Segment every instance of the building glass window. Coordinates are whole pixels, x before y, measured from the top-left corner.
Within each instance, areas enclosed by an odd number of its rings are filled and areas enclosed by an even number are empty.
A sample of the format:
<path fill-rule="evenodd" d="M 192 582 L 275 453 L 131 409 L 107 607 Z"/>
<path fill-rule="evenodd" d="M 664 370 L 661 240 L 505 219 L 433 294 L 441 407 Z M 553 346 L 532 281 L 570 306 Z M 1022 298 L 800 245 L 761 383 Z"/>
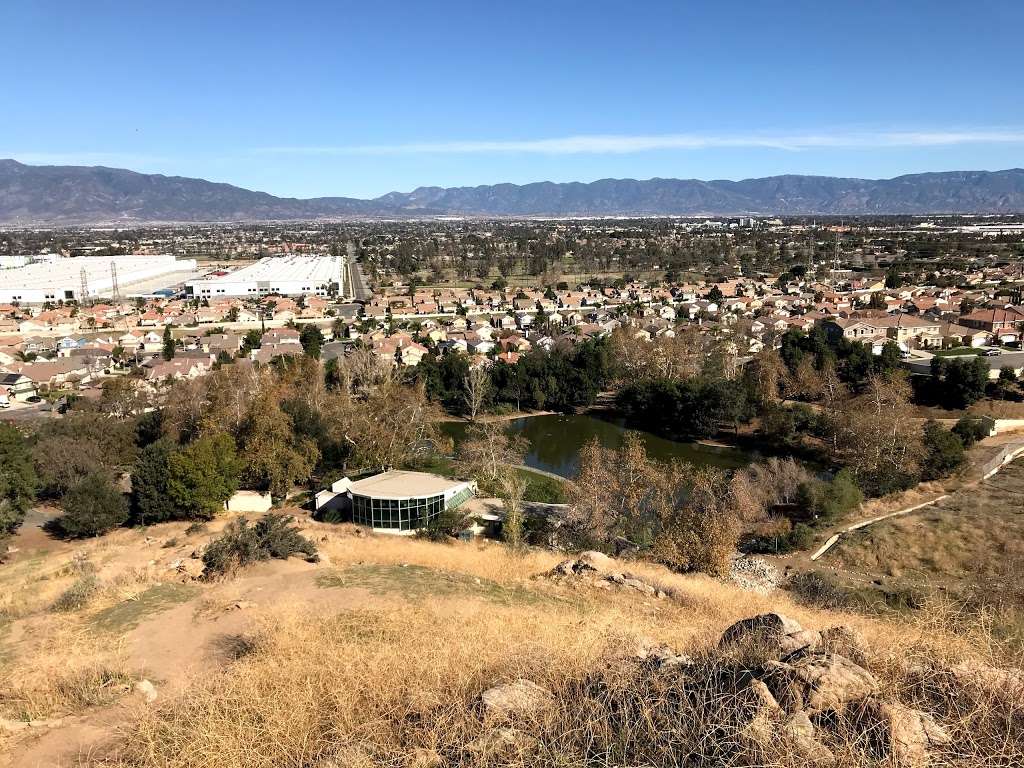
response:
<path fill-rule="evenodd" d="M 421 498 L 395 499 L 380 499 L 353 494 L 352 499 L 352 515 L 355 523 L 383 529 L 404 530 L 413 530 L 426 526 L 445 509 L 444 494 Z"/>

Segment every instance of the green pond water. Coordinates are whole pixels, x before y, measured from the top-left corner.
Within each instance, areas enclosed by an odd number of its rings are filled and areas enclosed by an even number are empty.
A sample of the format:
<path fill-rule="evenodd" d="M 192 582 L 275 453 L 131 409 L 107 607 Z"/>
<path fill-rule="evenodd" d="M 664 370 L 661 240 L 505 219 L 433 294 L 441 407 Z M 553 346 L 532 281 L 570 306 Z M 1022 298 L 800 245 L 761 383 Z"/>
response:
<path fill-rule="evenodd" d="M 579 450 L 587 443 L 596 437 L 603 446 L 613 448 L 621 447 L 627 428 L 623 421 L 608 420 L 586 415 L 544 415 L 515 419 L 506 423 L 508 431 L 526 438 L 529 448 L 525 460 L 525 465 L 566 477 L 572 477 L 577 473 Z M 649 457 L 663 461 L 678 459 L 697 465 L 730 468 L 744 466 L 752 461 L 753 456 L 741 450 L 672 441 L 647 432 L 629 429 L 641 435 Z M 462 422 L 448 422 L 440 426 L 457 443 L 465 437 L 468 425 Z"/>

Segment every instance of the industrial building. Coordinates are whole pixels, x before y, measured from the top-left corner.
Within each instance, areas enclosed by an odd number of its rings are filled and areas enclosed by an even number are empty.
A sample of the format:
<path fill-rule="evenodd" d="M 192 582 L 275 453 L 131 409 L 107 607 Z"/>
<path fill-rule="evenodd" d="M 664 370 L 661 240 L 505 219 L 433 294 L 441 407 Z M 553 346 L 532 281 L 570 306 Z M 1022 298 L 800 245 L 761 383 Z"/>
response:
<path fill-rule="evenodd" d="M 315 498 L 317 511 L 336 510 L 358 524 L 369 526 L 378 531 L 392 533 L 410 533 L 431 523 L 445 510 L 458 508 L 476 493 L 475 482 L 453 480 L 429 473 L 398 470 L 389 470 L 354 481 L 346 477 L 334 483 L 329 490 L 320 491 Z"/>
<path fill-rule="evenodd" d="M 325 297 L 331 294 L 343 295 L 345 291 L 345 258 L 338 256 L 294 256 L 263 257 L 256 263 L 231 272 L 217 273 L 186 283 L 186 295 L 198 298 L 241 297 L 257 298 L 271 294 L 287 296 L 315 295 Z"/>
<path fill-rule="evenodd" d="M 60 301 L 78 301 L 101 297 L 112 297 L 116 285 L 123 296 L 128 294 L 131 284 L 196 268 L 195 260 L 178 260 L 172 255 L 148 255 L 144 256 L 111 256 L 54 258 L 0 270 L 0 303 L 38 304 Z"/>

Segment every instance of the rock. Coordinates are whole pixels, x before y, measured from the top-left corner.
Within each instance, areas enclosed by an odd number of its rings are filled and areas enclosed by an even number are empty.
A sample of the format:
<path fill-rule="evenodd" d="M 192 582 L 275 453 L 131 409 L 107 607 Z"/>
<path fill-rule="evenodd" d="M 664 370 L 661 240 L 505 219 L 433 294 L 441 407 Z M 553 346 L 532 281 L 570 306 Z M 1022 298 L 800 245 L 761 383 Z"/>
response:
<path fill-rule="evenodd" d="M 780 660 L 800 650 L 816 647 L 820 644 L 820 633 L 813 630 L 806 630 L 796 621 L 780 613 L 767 613 L 741 620 L 733 624 L 722 634 L 718 648 L 725 649 L 730 648 L 763 655 L 769 659 Z"/>
<path fill-rule="evenodd" d="M 801 764 L 824 766 L 835 764 L 835 757 L 829 749 L 815 739 L 815 729 L 807 714 L 801 711 L 787 717 L 768 688 L 762 681 L 754 680 L 742 693 L 755 710 L 750 722 L 740 733 L 740 742 L 753 751 L 755 756 L 762 751 L 771 755 L 786 746 L 801 758 Z M 752 764 L 762 764 L 760 760 L 754 760 Z"/>
<path fill-rule="evenodd" d="M 640 638 L 635 652 L 631 657 L 637 661 L 648 662 L 657 669 L 664 670 L 690 666 L 694 663 L 692 658 L 684 654 L 679 654 L 667 645 L 657 643 L 649 638 Z"/>
<path fill-rule="evenodd" d="M 63 726 L 70 718 L 57 718 L 41 720 L 15 720 L 4 718 L 0 718 L 0 733 L 5 732 L 11 733 L 24 730 L 33 729 L 54 728 Z"/>
<path fill-rule="evenodd" d="M 856 632 L 847 626 L 836 626 L 820 631 L 820 648 L 824 651 L 844 656 L 860 666 L 866 666 L 867 656 L 864 642 Z"/>
<path fill-rule="evenodd" d="M 801 739 L 806 738 L 814 738 L 815 734 L 814 726 L 806 712 L 800 711 L 789 716 L 783 723 L 783 729 L 788 736 Z"/>
<path fill-rule="evenodd" d="M 798 754 L 807 762 L 816 765 L 822 766 L 835 764 L 836 760 L 835 755 L 815 738 L 815 728 L 807 714 L 801 711 L 793 714 L 785 720 L 782 726 L 782 733 Z"/>
<path fill-rule="evenodd" d="M 486 732 L 466 745 L 467 751 L 480 757 L 487 758 L 501 757 L 523 752 L 537 742 L 535 739 L 527 734 L 512 728 L 501 727 Z"/>
<path fill-rule="evenodd" d="M 948 733 L 928 714 L 905 706 L 897 702 L 891 702 L 872 697 L 866 700 L 859 718 L 859 725 L 869 736 L 874 749 L 883 760 L 891 756 L 898 765 L 910 768 L 924 768 L 930 763 L 933 750 L 949 744 L 951 739 Z"/>
<path fill-rule="evenodd" d="M 412 751 L 407 764 L 408 768 L 440 768 L 445 764 L 440 755 L 434 749 L 417 748 Z"/>
<path fill-rule="evenodd" d="M 990 694 L 1012 697 L 1024 697 L 1024 675 L 1018 670 L 1009 670 L 976 663 L 962 663 L 952 667 L 949 671 L 960 684 L 974 686 Z"/>
<path fill-rule="evenodd" d="M 766 664 L 767 675 L 766 682 L 774 695 L 790 713 L 804 708 L 809 714 L 842 710 L 847 704 L 865 699 L 878 691 L 878 682 L 871 673 L 839 654 L 808 654 L 790 663 L 773 661 Z"/>
<path fill-rule="evenodd" d="M 729 576 L 730 580 L 741 588 L 761 594 L 768 594 L 775 590 L 782 581 L 782 577 L 778 569 L 761 558 L 753 557 L 737 553 L 730 559 Z"/>
<path fill-rule="evenodd" d="M 578 562 L 582 563 L 599 572 L 606 572 L 612 570 L 615 564 L 614 559 L 598 551 L 585 551 L 579 555 Z"/>
<path fill-rule="evenodd" d="M 647 595 L 654 596 L 657 591 L 655 587 L 637 578 L 626 575 L 622 581 L 622 585 Z"/>
<path fill-rule="evenodd" d="M 153 703 L 158 697 L 158 693 L 154 685 L 148 679 L 143 679 L 136 682 L 134 688 L 135 691 L 142 696 L 146 703 Z"/>
<path fill-rule="evenodd" d="M 754 717 L 764 717 L 772 719 L 781 719 L 785 713 L 768 687 L 763 681 L 755 679 L 743 690 L 743 697 L 754 707 Z"/>
<path fill-rule="evenodd" d="M 531 681 L 521 678 L 512 682 L 490 688 L 480 695 L 486 717 L 528 717 L 546 706 L 552 698 L 551 692 Z"/>

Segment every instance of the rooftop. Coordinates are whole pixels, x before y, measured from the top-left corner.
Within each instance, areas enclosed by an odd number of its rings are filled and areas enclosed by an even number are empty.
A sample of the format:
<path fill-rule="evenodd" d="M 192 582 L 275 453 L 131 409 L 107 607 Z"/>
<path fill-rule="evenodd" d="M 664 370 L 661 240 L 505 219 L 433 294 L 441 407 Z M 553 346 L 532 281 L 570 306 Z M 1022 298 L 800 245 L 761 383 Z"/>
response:
<path fill-rule="evenodd" d="M 391 470 L 355 482 L 349 487 L 353 494 L 378 498 L 395 499 L 436 495 L 441 494 L 461 484 L 461 482 L 428 473 L 399 470 Z"/>

